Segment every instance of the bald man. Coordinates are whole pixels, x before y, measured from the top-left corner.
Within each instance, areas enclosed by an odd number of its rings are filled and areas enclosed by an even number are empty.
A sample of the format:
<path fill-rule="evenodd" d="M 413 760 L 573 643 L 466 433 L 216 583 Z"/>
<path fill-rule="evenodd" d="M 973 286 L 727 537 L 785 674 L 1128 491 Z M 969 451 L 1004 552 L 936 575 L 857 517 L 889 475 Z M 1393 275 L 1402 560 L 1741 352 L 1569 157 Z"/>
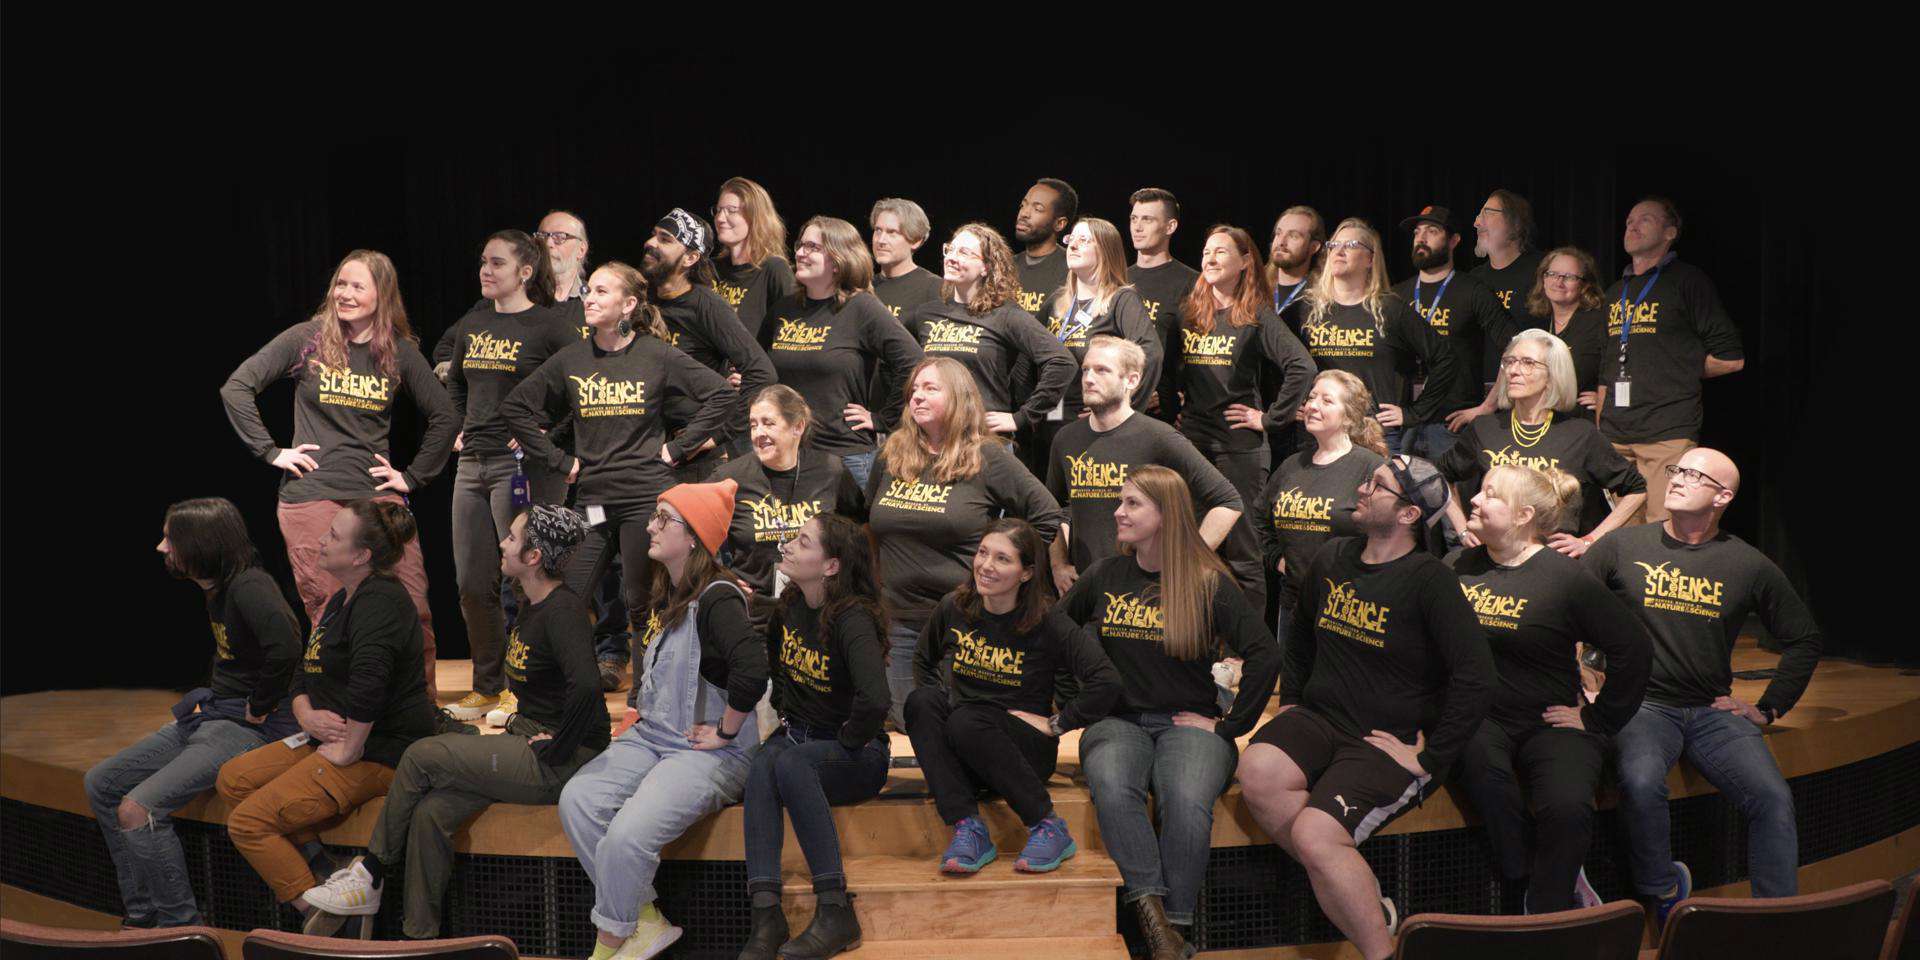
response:
<path fill-rule="evenodd" d="M 1659 921 L 1692 890 L 1691 876 L 1685 864 L 1672 860 L 1667 789 L 1667 774 L 1683 754 L 1747 819 L 1750 880 L 1755 897 L 1791 896 L 1797 892 L 1797 832 L 1792 795 L 1760 731 L 1790 709 L 1804 692 L 1819 658 L 1822 642 L 1818 625 L 1781 570 L 1755 548 L 1719 528 L 1720 518 L 1737 493 L 1741 477 L 1733 461 L 1718 450 L 1697 447 L 1682 454 L 1664 475 L 1666 520 L 1619 529 L 1598 541 L 1583 558 L 1586 567 L 1636 610 L 1653 638 L 1653 662 L 1644 703 L 1616 738 L 1623 818 L 1628 828 L 1631 875 L 1638 893 L 1659 902 Z M 1772 680 L 1756 704 L 1732 697 L 1731 651 L 1748 614 L 1757 612 L 1769 633 L 1785 647 Z"/>

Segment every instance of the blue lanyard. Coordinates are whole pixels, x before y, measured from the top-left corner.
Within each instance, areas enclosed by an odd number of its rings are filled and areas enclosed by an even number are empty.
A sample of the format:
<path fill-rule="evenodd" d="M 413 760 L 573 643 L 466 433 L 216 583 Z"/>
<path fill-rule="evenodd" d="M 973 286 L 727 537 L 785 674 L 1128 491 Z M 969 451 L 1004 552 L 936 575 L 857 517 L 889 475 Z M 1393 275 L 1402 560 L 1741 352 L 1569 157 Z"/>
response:
<path fill-rule="evenodd" d="M 1083 322 L 1075 325 L 1074 318 L 1090 313 L 1091 300 L 1088 300 L 1088 310 L 1083 311 L 1080 307 L 1080 301 L 1074 301 L 1070 307 L 1067 317 L 1063 319 L 1057 338 L 1064 343 L 1077 334 L 1089 329 L 1094 318 L 1088 315 Z"/>
<path fill-rule="evenodd" d="M 1274 291 L 1275 309 L 1276 314 L 1284 313 L 1285 309 L 1300 296 L 1307 284 L 1307 280 L 1302 280 L 1292 291 L 1285 300 L 1281 302 L 1277 286 Z"/>
<path fill-rule="evenodd" d="M 1417 313 L 1425 320 L 1428 316 L 1428 311 L 1421 310 L 1421 294 L 1422 282 L 1416 275 L 1416 282 L 1413 293 L 1413 305 Z M 1436 308 L 1444 297 L 1446 291 L 1453 277 L 1457 271 L 1450 271 L 1448 275 L 1440 284 L 1433 307 Z"/>
<path fill-rule="evenodd" d="M 1632 313 L 1646 300 L 1671 256 L 1659 264 L 1637 298 L 1629 306 L 1627 284 L 1628 278 L 1622 279 L 1622 295 L 1618 305 L 1621 315 L 1620 348 L 1624 357 L 1632 324 Z"/>

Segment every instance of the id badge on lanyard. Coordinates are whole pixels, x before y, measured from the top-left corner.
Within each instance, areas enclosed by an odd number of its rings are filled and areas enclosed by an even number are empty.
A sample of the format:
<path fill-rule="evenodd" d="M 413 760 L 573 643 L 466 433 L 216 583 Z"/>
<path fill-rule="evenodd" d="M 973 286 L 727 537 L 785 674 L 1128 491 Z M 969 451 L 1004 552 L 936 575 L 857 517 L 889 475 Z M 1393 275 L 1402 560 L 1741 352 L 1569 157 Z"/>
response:
<path fill-rule="evenodd" d="M 1665 265 L 1664 260 L 1656 269 L 1638 296 L 1629 303 L 1627 295 L 1627 283 L 1623 280 L 1621 298 L 1618 305 L 1621 317 L 1621 331 L 1619 341 L 1619 351 L 1618 376 L 1613 385 L 1613 406 L 1623 409 L 1631 407 L 1631 377 L 1627 363 L 1627 350 L 1634 314 L 1645 301 L 1656 284 Z"/>

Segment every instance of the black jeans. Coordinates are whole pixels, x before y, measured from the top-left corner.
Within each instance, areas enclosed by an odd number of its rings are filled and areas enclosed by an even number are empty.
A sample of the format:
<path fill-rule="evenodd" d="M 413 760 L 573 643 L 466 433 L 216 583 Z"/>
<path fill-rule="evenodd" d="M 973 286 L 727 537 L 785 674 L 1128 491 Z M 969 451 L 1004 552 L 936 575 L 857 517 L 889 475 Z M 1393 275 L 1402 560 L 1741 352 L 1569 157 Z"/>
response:
<path fill-rule="evenodd" d="M 1218 553 L 1229 566 L 1251 609 L 1264 613 L 1267 609 L 1268 578 L 1258 537 L 1251 521 L 1253 511 L 1261 509 L 1258 502 L 1270 475 L 1269 450 L 1263 445 L 1247 451 L 1203 451 L 1240 495 L 1243 507 L 1242 515 L 1220 546 Z"/>
<path fill-rule="evenodd" d="M 1574 884 L 1588 851 L 1592 829 L 1595 793 L 1604 763 L 1606 740 L 1598 735 L 1574 729 L 1506 723 L 1488 717 L 1460 757 L 1459 777 L 1484 821 L 1499 869 L 1506 880 L 1528 879 L 1527 908 L 1535 914 L 1575 908 Z M 1532 814 L 1534 833 L 1531 855 L 1527 845 L 1528 811 Z"/>
<path fill-rule="evenodd" d="M 982 705 L 951 706 L 947 690 L 922 686 L 909 694 L 905 709 L 907 732 L 942 821 L 951 825 L 978 813 L 977 799 L 983 786 L 1002 796 L 1025 825 L 1031 828 L 1054 811 L 1045 783 L 1057 766 L 1057 740 L 997 707 Z"/>
<path fill-rule="evenodd" d="M 890 763 L 890 744 L 884 733 L 854 751 L 839 743 L 836 731 L 783 725 L 754 753 L 744 793 L 744 830 L 749 892 L 780 892 L 781 854 L 784 838 L 783 810 L 792 821 L 796 837 L 807 861 L 816 893 L 846 888 L 845 873 L 831 807 L 856 803 L 875 797 L 885 784 Z"/>
<path fill-rule="evenodd" d="M 630 626 L 636 617 L 645 617 L 650 609 L 650 578 L 653 564 L 647 554 L 651 539 L 647 527 L 656 506 L 655 496 L 650 495 L 641 501 L 603 505 L 607 519 L 592 528 L 588 535 L 573 551 L 564 574 L 564 583 L 580 597 L 590 597 L 611 563 L 612 555 L 617 551 L 623 567 L 622 594 Z M 627 651 L 596 649 L 596 655 L 606 659 L 625 661 L 631 656 L 619 656 L 618 652 L 629 652 L 639 632 L 635 628 L 628 636 Z M 636 673 L 628 699 L 629 706 L 635 704 L 640 684 Z M 575 506 L 584 513 L 585 506 Z"/>

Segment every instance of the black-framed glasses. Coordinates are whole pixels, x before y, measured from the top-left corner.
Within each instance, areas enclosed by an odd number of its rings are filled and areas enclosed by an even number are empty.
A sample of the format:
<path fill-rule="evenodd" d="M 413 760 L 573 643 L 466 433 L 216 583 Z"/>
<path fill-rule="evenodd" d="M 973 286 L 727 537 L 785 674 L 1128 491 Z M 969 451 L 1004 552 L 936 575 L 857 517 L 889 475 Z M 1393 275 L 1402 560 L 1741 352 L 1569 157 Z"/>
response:
<path fill-rule="evenodd" d="M 1405 493 L 1384 485 L 1380 483 L 1376 474 L 1369 474 L 1361 484 L 1358 491 L 1365 496 L 1371 496 L 1378 490 L 1384 489 L 1397 499 L 1412 503 Z"/>
<path fill-rule="evenodd" d="M 549 241 L 561 243 L 583 238 L 563 231 L 538 231 L 532 234 L 533 238 L 544 241 Z"/>
<path fill-rule="evenodd" d="M 648 521 L 648 528 L 653 529 L 664 529 L 668 523 L 678 523 L 687 527 L 687 523 L 683 518 L 672 515 L 661 509 L 657 509 Z"/>
<path fill-rule="evenodd" d="M 1720 490 L 1731 490 L 1728 486 L 1723 484 L 1701 471 L 1676 464 L 1668 464 L 1664 469 L 1671 482 L 1678 482 L 1688 486 L 1697 486 L 1704 482 Z"/>

